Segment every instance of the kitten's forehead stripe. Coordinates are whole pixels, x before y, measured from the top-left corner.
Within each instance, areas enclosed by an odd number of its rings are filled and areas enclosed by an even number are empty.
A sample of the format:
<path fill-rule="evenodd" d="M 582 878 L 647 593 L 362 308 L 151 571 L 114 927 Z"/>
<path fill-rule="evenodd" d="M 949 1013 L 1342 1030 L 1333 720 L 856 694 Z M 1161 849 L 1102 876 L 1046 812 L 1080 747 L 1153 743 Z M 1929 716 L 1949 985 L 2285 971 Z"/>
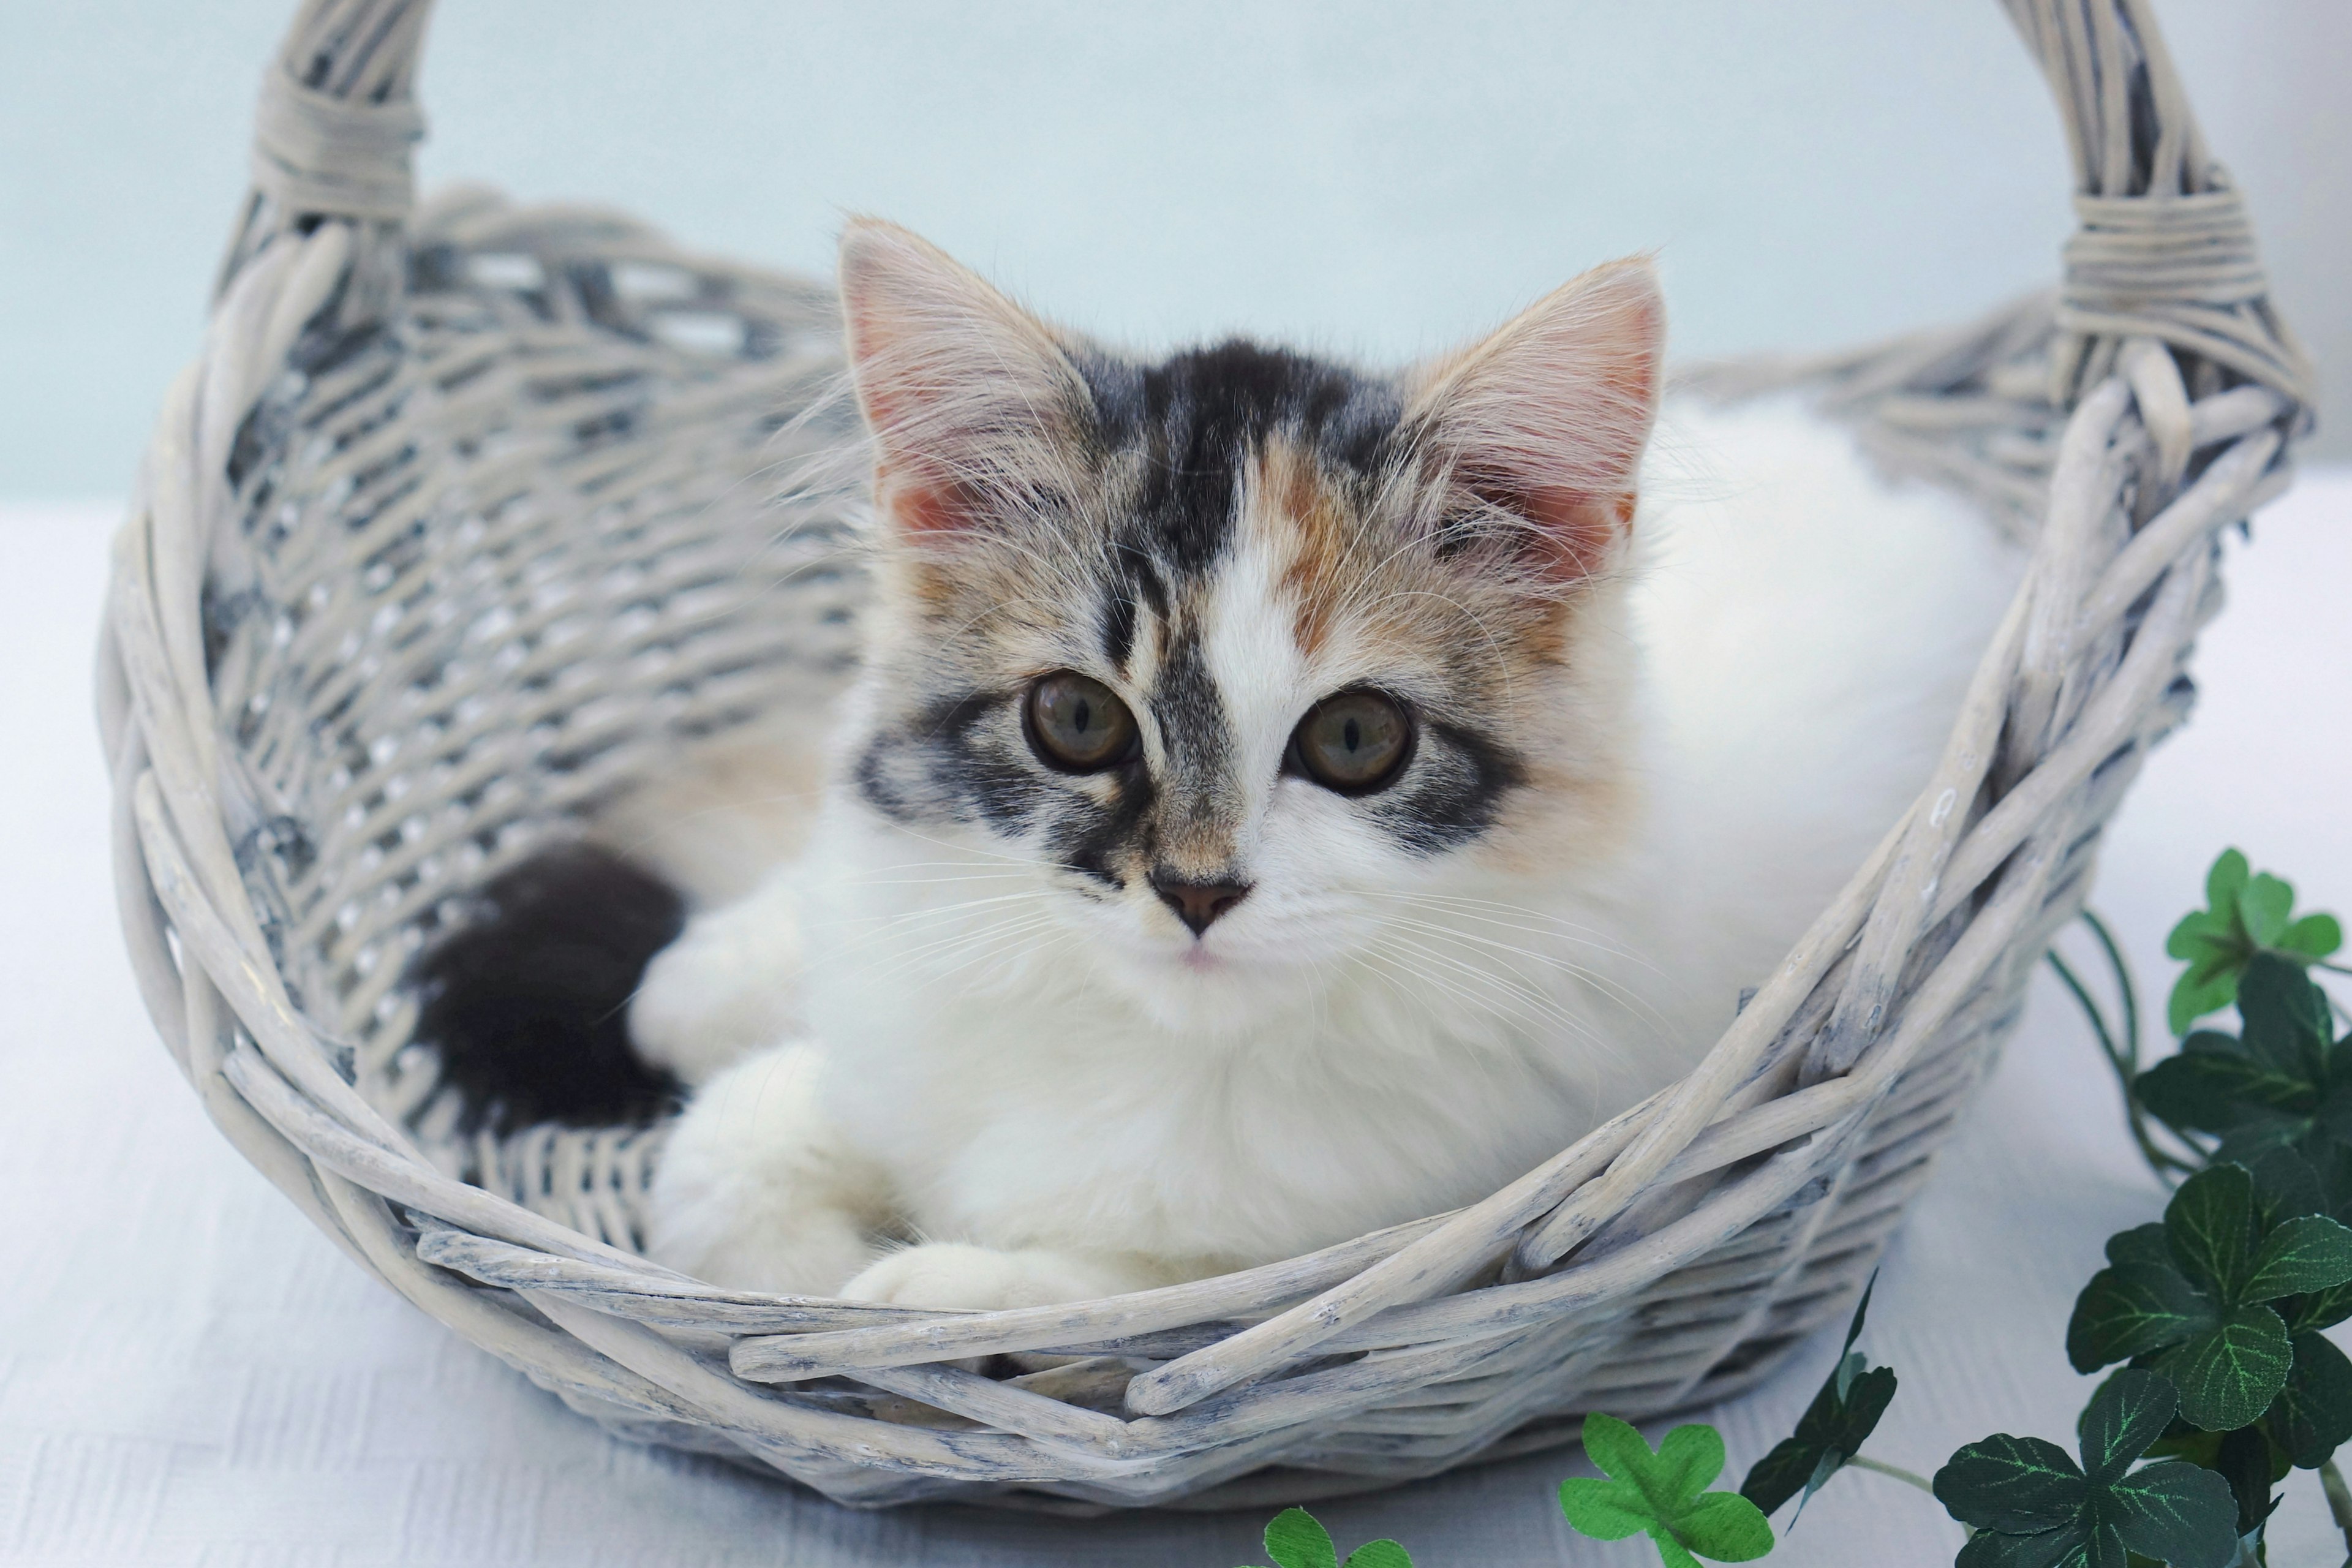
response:
<path fill-rule="evenodd" d="M 1249 453 L 1285 437 L 1368 479 L 1385 461 L 1402 412 L 1395 392 L 1385 384 L 1288 352 L 1236 340 L 1178 354 L 1159 365 L 1140 370 L 1096 358 L 1079 365 L 1096 396 L 1097 436 L 1107 452 L 1139 451 L 1143 460 L 1136 493 L 1117 533 L 1117 548 L 1159 561 L 1177 575 L 1194 575 L 1208 570 L 1229 543 L 1235 515 L 1239 468 Z"/>

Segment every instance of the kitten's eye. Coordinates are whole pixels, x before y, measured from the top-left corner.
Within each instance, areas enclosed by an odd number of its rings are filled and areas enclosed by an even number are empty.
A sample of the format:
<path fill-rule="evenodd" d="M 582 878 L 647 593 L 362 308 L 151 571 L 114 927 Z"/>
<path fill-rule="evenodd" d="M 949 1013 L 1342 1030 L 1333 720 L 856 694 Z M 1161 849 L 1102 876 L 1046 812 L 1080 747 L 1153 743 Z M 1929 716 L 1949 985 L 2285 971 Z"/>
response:
<path fill-rule="evenodd" d="M 1121 700 L 1104 684 L 1075 672 L 1063 671 L 1043 677 L 1032 687 L 1025 705 L 1026 727 L 1032 747 L 1045 763 L 1060 770 L 1085 773 L 1101 771 L 1129 760 L 1135 752 L 1139 732 L 1132 714 Z"/>
<path fill-rule="evenodd" d="M 1291 746 L 1298 768 L 1316 782 L 1340 794 L 1363 794 L 1385 785 L 1397 774 L 1412 748 L 1413 725 L 1402 705 L 1379 691 L 1360 689 L 1339 693 L 1317 704 L 1297 726 Z"/>

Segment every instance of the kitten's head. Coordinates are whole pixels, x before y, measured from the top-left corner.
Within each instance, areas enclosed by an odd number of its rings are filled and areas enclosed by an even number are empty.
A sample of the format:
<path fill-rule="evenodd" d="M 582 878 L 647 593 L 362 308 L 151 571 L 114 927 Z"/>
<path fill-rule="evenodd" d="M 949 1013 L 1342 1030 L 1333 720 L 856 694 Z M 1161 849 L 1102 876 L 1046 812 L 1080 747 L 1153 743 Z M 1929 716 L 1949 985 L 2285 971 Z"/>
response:
<path fill-rule="evenodd" d="M 1609 854 L 1625 836 L 1629 653 L 1618 617 L 1638 467 L 1655 406 L 1663 307 L 1646 263 L 1617 262 L 1574 280 L 1467 351 L 1391 379 L 1238 340 L 1138 364 L 1045 324 L 906 230 L 861 219 L 845 235 L 841 279 L 855 384 L 874 439 L 879 598 L 847 763 L 854 801 L 919 847 L 950 842 L 1031 879 L 1055 929 L 1090 932 L 1080 958 L 1168 1025 L 1213 1028 L 1293 995 L 1427 912 L 1417 899 L 1503 873 L 1564 874 Z"/>

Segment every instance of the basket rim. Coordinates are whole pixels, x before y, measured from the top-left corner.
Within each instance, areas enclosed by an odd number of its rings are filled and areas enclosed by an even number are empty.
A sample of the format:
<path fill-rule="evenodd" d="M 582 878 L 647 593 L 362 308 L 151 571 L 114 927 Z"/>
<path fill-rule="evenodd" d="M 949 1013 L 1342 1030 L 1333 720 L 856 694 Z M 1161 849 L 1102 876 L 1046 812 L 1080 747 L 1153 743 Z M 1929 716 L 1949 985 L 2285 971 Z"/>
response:
<path fill-rule="evenodd" d="M 226 1133 L 355 1259 L 478 1343 L 652 1418 L 715 1425 L 794 1456 L 873 1441 L 796 1405 L 790 1421 L 746 1385 L 845 1375 L 982 1424 L 950 1440 L 897 1425 L 888 1462 L 945 1478 L 1001 1484 L 1117 1483 L 1172 1458 L 1254 1442 L 1320 1398 L 1346 1403 L 1345 1367 L 1266 1381 L 1323 1354 L 1379 1352 L 1384 1379 L 1454 1375 L 1570 1311 L 1620 1302 L 1843 1169 L 1895 1087 L 2071 885 L 2077 802 L 2113 759 L 2143 745 L 2208 605 L 2212 536 L 2284 483 L 2284 454 L 2308 423 L 2309 369 L 2263 289 L 2243 203 L 2207 153 L 2146 0 L 2002 0 L 2058 96 L 2083 220 L 2054 307 L 2016 307 L 1969 328 L 1751 373 L 1759 383 L 1803 383 L 1850 411 L 1917 386 L 2047 309 L 2055 331 L 2045 400 L 2065 416 L 2032 566 L 1977 673 L 1937 771 L 1910 808 L 1692 1072 L 1481 1202 L 1261 1268 L 1096 1302 L 989 1312 L 923 1310 L 733 1291 L 699 1283 L 440 1172 L 337 1070 L 334 1041 L 296 1005 L 244 892 L 227 824 L 249 807 L 222 761 L 198 602 L 236 490 L 225 473 L 234 436 L 302 331 L 331 317 L 350 327 L 397 308 L 403 283 L 375 265 L 402 247 L 426 0 L 305 0 L 264 87 L 253 187 L 228 253 L 203 359 L 173 384 L 116 550 L 99 676 L 101 728 L 116 784 L 116 877 L 134 970 L 159 1031 Z M 1122 1417 L 938 1364 L 970 1355 L 1116 1342 L 1233 1320 L 1277 1301 L 1290 1304 L 1167 1357 L 1128 1382 Z M 662 1306 L 773 1313 L 773 1331 L 731 1334 L 724 1377 L 656 1331 Z M 1692 1210 L 1646 1232 L 1620 1224 L 1643 1195 L 1744 1165 Z M 567 207 L 578 228 L 699 265 L 625 218 Z M 2107 526 L 2127 474 L 2148 497 L 2121 541 Z M 529 1301 L 538 1323 L 474 1300 L 457 1275 Z M 2213 268 L 2182 284 L 2178 261 L 2191 246 Z M 1957 915 L 1967 919 L 1942 952 L 1922 945 Z M 1560 1265 L 1604 1234 L 1622 1246 Z M 420 1217 L 411 1240 L 391 1205 Z"/>

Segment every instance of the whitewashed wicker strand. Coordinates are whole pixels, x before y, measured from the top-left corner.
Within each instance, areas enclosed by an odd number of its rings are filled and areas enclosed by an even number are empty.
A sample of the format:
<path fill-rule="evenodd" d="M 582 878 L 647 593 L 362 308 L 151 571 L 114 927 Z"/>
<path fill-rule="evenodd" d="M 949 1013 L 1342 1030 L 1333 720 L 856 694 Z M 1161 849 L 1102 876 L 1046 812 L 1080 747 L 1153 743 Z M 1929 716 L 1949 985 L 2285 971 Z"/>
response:
<path fill-rule="evenodd" d="M 2215 535 L 2279 489 L 2309 395 L 2309 369 L 2268 303 L 2243 205 L 2205 151 L 2143 0 L 2004 0 L 2059 99 L 2082 219 L 2058 289 L 1967 325 L 1817 360 L 1708 367 L 1690 379 L 1720 396 L 1796 385 L 1852 421 L 1888 466 L 1966 489 L 2033 552 L 2025 585 L 1987 653 L 1937 769 L 1904 820 L 1756 993 L 1698 1069 L 1480 1204 L 1260 1268 L 1113 1300 L 1003 1312 L 940 1312 L 724 1290 L 653 1267 L 631 1250 L 660 1130 L 542 1128 L 475 1134 L 413 1031 L 409 959 L 468 913 L 468 894 L 693 742 L 793 706 L 823 706 L 852 667 L 862 585 L 841 521 L 852 497 L 783 486 L 807 456 L 853 440 L 825 289 L 683 252 L 619 216 L 578 208 L 519 209 L 472 187 L 413 205 L 409 164 L 424 0 L 307 0 L 264 86 L 253 172 L 201 360 L 173 385 L 117 548 L 100 674 L 100 717 L 116 785 L 116 880 L 135 973 L 165 1045 L 225 1134 L 358 1263 L 433 1316 L 618 1432 L 765 1466 L 861 1505 L 947 1497 L 1060 1510 L 1295 1501 L 1570 1440 L 1584 1409 L 1647 1416 L 1736 1394 L 1846 1307 L 2016 1016 L 2025 974 L 2084 894 L 2098 833 L 2150 745 L 2185 712 L 2189 644 L 2218 604 Z"/>

